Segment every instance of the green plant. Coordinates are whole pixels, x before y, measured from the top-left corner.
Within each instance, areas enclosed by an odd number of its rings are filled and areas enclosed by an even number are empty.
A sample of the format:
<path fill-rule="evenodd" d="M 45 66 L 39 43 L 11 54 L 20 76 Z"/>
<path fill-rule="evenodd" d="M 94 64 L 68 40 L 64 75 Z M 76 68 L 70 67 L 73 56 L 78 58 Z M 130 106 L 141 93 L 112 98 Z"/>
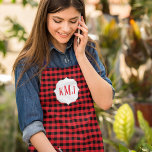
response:
<path fill-rule="evenodd" d="M 137 152 L 133 150 L 130 150 L 124 146 L 120 144 L 119 145 L 119 152 Z"/>
<path fill-rule="evenodd" d="M 21 2 L 23 6 L 26 6 L 28 4 L 32 7 L 37 7 L 38 6 L 38 2 L 34 0 L 22 0 Z M 18 1 L 14 0 L 10 0 L 11 1 L 9 2 L 14 4 Z M 0 0 L 0 3 L 3 3 L 3 0 Z"/>
<path fill-rule="evenodd" d="M 0 54 L 1 52 L 4 58 L 6 55 L 6 39 L 5 41 L 2 37 L 1 39 L 2 36 L 0 34 Z M 0 73 L 5 73 L 5 69 L 4 65 L 0 62 Z M 5 86 L 4 84 L 0 82 L 0 95 L 3 90 L 4 90 Z"/>
<path fill-rule="evenodd" d="M 144 137 L 145 144 L 146 143 L 150 145 L 152 145 L 152 127 L 151 129 L 148 123 L 144 118 L 142 113 L 139 111 L 137 111 L 137 114 L 140 127 L 144 132 L 145 136 Z"/>
<path fill-rule="evenodd" d="M 8 22 L 8 26 L 10 27 L 7 31 L 8 36 L 9 40 L 10 38 L 14 38 L 14 37 L 18 39 L 19 43 L 21 41 L 24 41 L 25 42 L 27 38 L 27 32 L 26 32 L 24 27 L 17 22 L 16 19 L 13 19 L 9 17 L 6 17 L 6 21 Z"/>
<path fill-rule="evenodd" d="M 0 40 L 0 54 L 1 52 L 4 58 L 6 55 L 6 40 Z M 5 72 L 5 68 L 3 66 L 1 62 L 0 65 L 0 73 L 4 73 Z"/>
<path fill-rule="evenodd" d="M 104 19 L 105 18 L 100 17 L 98 21 L 99 23 L 98 22 L 99 26 L 98 28 L 99 34 L 99 41 L 102 43 L 99 43 L 99 44 L 102 50 L 103 49 L 108 49 L 103 51 L 105 52 L 102 52 L 103 55 L 107 57 L 107 56 L 114 57 L 112 58 L 116 57 L 117 53 L 118 52 L 121 45 L 121 37 L 120 33 L 121 29 L 120 28 L 114 19 L 110 20 L 109 22 Z"/>
<path fill-rule="evenodd" d="M 149 59 L 149 55 L 144 44 L 144 42 L 142 38 L 142 33 L 140 31 L 140 27 L 132 18 L 130 21 L 130 25 L 126 31 L 126 38 L 125 42 L 127 46 L 125 52 L 125 58 L 126 64 L 130 67 L 134 67 L 132 68 L 138 69 L 140 65 L 144 64 L 145 63 L 146 63 L 148 57 Z"/>
<path fill-rule="evenodd" d="M 14 94 L 8 94 L 7 92 L 3 92 L 3 96 L 1 96 L 0 95 L 1 99 L 3 97 L 5 101 L 1 100 L 0 105 L 0 121 L 1 119 L 0 128 L 0 147 L 1 151 L 6 152 L 11 151 L 9 152 L 14 152 L 15 148 L 15 144 L 16 128 L 16 122 L 15 111 L 14 107 L 15 103 Z"/>
<path fill-rule="evenodd" d="M 3 57 L 5 57 L 7 52 L 6 45 L 7 47 L 7 41 L 4 39 L 6 38 L 2 32 L 0 32 L 0 53 L 2 53 Z M 5 71 L 5 70 L 0 62 L 0 73 L 4 73 Z"/>
<path fill-rule="evenodd" d="M 118 89 L 118 85 L 120 82 L 120 75 L 117 75 L 116 68 L 117 68 L 116 66 L 119 56 L 121 45 L 121 29 L 114 19 L 112 19 L 109 21 L 107 21 L 105 17 L 102 14 L 98 19 L 98 24 L 97 28 L 99 39 L 98 43 L 101 50 L 101 54 L 106 66 L 106 72 L 108 76 L 112 82 L 115 89 Z"/>
<path fill-rule="evenodd" d="M 128 104 L 123 104 L 118 110 L 116 115 L 115 116 L 115 120 L 113 125 L 114 131 L 116 135 L 117 138 L 122 141 L 128 146 L 131 138 L 134 132 L 134 118 L 133 113 L 131 109 Z"/>
<path fill-rule="evenodd" d="M 152 150 L 152 146 L 149 145 L 145 143 L 144 143 L 138 147 L 137 152 L 151 152 Z"/>
<path fill-rule="evenodd" d="M 27 38 L 27 33 L 22 25 L 21 25 L 14 19 L 9 18 L 11 17 L 7 17 L 6 20 L 8 22 L 9 28 L 7 31 L 8 32 L 2 33 L 1 31 L 0 35 L 1 33 L 0 38 L 0 53 L 4 54 L 3 55 L 3 57 L 5 57 L 7 53 L 7 43 L 9 39 L 14 38 L 14 37 L 18 39 L 19 43 L 20 41 L 24 41 L 25 42 Z M 0 73 L 5 73 L 5 65 L 4 67 L 3 63 L 0 63 Z M 0 91 L 2 92 L 4 90 L 5 86 L 6 85 L 0 82 Z"/>
<path fill-rule="evenodd" d="M 144 16 L 143 20 L 139 23 L 132 19 L 130 20 L 130 24 L 128 28 L 126 30 L 126 34 L 124 42 L 125 49 L 124 50 L 125 62 L 130 69 L 130 75 L 128 78 L 128 82 L 124 82 L 124 84 L 128 86 L 127 92 L 132 94 L 136 101 L 145 101 L 150 99 L 147 99 L 151 96 L 152 82 L 151 74 L 152 72 L 152 48 L 151 50 L 152 44 L 152 40 L 151 35 L 152 33 L 150 21 L 148 17 Z M 141 68 L 142 66 L 146 66 L 146 68 L 143 73 L 143 76 L 141 76 Z M 136 71 L 136 75 L 134 72 L 132 71 Z"/>
<path fill-rule="evenodd" d="M 27 38 L 27 32 L 26 32 L 24 27 L 18 23 L 19 22 L 15 19 L 10 18 L 12 17 L 6 17 L 5 21 L 9 24 L 8 25 L 9 29 L 5 32 L 1 32 L 0 30 L 0 53 L 2 53 L 4 57 L 6 56 L 7 52 L 7 43 L 9 39 L 13 38 L 17 38 L 19 42 L 22 41 L 24 41 L 25 42 Z M 0 64 L 0 73 L 5 73 L 5 69 L 3 64 L 1 62 Z M 28 2 L 29 3 L 32 5 L 33 2 L 34 4 L 34 1 L 29 1 L 29 2 L 25 0 L 23 0 L 25 6 Z M 9 1 L 12 3 L 16 3 L 16 0 L 11 0 L 13 1 Z M 3 84 L 0 84 L 0 89 L 3 88 Z M 1 3 L 4 1 L 0 0 L 0 4 Z"/>
<path fill-rule="evenodd" d="M 152 1 L 150 0 L 131 0 L 129 1 L 132 8 L 131 15 L 131 17 L 135 19 L 139 19 L 143 14 L 147 14 L 151 15 L 152 13 Z"/>
<path fill-rule="evenodd" d="M 143 75 L 143 77 L 141 80 L 139 77 L 139 73 L 138 75 L 134 75 L 133 72 L 129 78 L 129 83 L 127 83 L 128 88 L 127 91 L 132 93 L 132 95 L 136 98 L 136 102 L 141 101 L 142 103 L 143 99 L 145 102 L 146 100 L 147 99 L 148 102 L 148 99 L 146 98 L 150 97 L 151 95 L 152 83 L 152 79 L 151 75 L 152 73 L 152 69 L 149 69 L 145 70 L 145 71 Z"/>
<path fill-rule="evenodd" d="M 6 41 L 4 40 L 0 40 L 0 52 L 2 52 L 5 57 L 6 54 Z"/>
<path fill-rule="evenodd" d="M 107 0 L 100 0 L 100 2 L 102 6 L 102 12 L 108 14 L 110 14 L 109 8 L 109 4 Z"/>
<path fill-rule="evenodd" d="M 134 119 L 132 110 L 128 104 L 122 104 L 124 105 L 120 106 L 118 110 L 116 116 L 115 114 L 115 119 L 113 124 L 114 132 L 116 136 L 116 137 L 119 141 L 118 142 L 113 140 L 105 140 L 103 141 L 115 147 L 115 149 L 119 150 L 119 152 L 129 152 L 132 150 L 129 150 L 130 146 L 130 141 L 133 135 L 135 129 L 134 126 Z M 140 140 L 137 144 L 135 148 L 137 152 L 150 152 L 152 148 L 152 127 L 151 129 L 148 123 L 144 118 L 141 112 L 139 110 L 138 112 L 138 118 L 140 126 L 140 127 L 144 132 L 145 134 L 143 138 L 142 136 Z M 121 140 L 121 145 L 120 143 Z"/>
<path fill-rule="evenodd" d="M 19 152 L 26 151 L 27 147 L 24 142 L 24 144 L 23 144 L 21 132 L 20 132 L 18 124 L 16 110 L 15 98 L 15 94 L 16 93 L 12 92 L 3 91 L 0 96 L 0 121 L 1 119 L 0 128 L 0 148 L 2 152 Z"/>

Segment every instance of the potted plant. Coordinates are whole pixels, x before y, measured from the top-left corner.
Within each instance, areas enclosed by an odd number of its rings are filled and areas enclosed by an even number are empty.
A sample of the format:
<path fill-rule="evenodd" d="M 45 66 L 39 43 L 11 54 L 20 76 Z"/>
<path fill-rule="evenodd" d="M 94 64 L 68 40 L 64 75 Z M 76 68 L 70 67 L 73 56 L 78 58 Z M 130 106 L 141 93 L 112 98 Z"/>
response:
<path fill-rule="evenodd" d="M 148 152 L 152 150 L 152 129 L 149 125 L 147 121 L 145 119 L 141 111 L 137 111 L 137 115 L 139 123 L 140 129 L 138 132 L 133 123 L 135 122 L 133 112 L 131 108 L 128 104 L 124 104 L 120 106 L 115 116 L 115 118 L 113 126 L 114 132 L 116 136 L 116 137 L 119 141 L 120 142 L 116 142 L 116 145 L 119 145 L 119 151 L 126 152 L 130 152 L 129 149 L 134 149 L 138 152 L 144 152 L 142 151 Z M 136 135 L 137 131 L 139 135 L 138 139 L 134 139 L 138 137 Z M 122 144 L 117 144 L 119 143 L 121 143 Z M 136 151 L 131 151 L 134 152 Z M 132 143 L 133 141 L 133 145 Z M 133 139 L 135 140 L 132 140 Z"/>
<path fill-rule="evenodd" d="M 148 120 L 149 124 L 152 126 L 151 112 L 152 110 L 152 75 L 151 77 L 152 71 L 152 37 L 150 37 L 152 33 L 152 29 L 151 31 L 152 26 L 149 19 L 148 21 L 147 19 L 147 15 L 146 17 L 144 16 L 142 20 L 138 23 L 136 21 L 132 19 L 129 21 L 129 25 L 127 29 L 126 30 L 126 36 L 124 42 L 125 47 L 123 47 L 124 49 L 124 56 L 126 65 L 129 67 L 130 71 L 127 82 L 123 81 L 127 87 L 126 91 L 132 95 L 134 101 L 135 101 L 133 105 L 134 106 L 135 114 L 136 119 L 137 117 L 136 112 L 137 110 L 141 110 L 146 120 Z M 138 123 L 136 120 L 136 125 L 138 125 Z"/>

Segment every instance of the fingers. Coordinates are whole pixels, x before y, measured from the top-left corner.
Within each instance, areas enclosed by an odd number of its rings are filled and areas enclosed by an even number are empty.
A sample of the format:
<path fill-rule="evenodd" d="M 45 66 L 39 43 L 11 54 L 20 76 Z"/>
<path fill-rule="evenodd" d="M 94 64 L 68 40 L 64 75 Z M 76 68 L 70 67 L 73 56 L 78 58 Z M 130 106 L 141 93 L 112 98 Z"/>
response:
<path fill-rule="evenodd" d="M 82 21 L 79 20 L 79 25 L 81 26 L 76 27 L 82 31 L 82 33 L 74 33 L 74 35 L 80 38 L 82 44 L 83 42 L 85 44 L 87 42 L 88 38 L 88 28 L 85 23 L 83 17 L 81 17 L 81 19 Z"/>
<path fill-rule="evenodd" d="M 82 15 L 81 19 L 82 21 L 79 20 L 79 22 L 78 20 L 79 24 L 87 30 L 88 30 L 88 28 L 85 23 Z"/>
<path fill-rule="evenodd" d="M 88 30 L 85 28 L 81 26 L 78 26 L 78 29 L 82 30 L 83 33 L 88 34 Z"/>
<path fill-rule="evenodd" d="M 81 30 L 83 35 L 88 36 L 88 27 L 86 25 L 84 21 L 83 16 L 82 15 L 81 18 L 82 21 L 79 20 L 79 25 L 81 26 L 77 26 L 79 27 L 77 28 Z"/>
<path fill-rule="evenodd" d="M 86 44 L 88 40 L 88 36 L 83 35 L 78 33 L 75 33 L 74 35 L 80 38 L 80 43 L 85 44 Z"/>
<path fill-rule="evenodd" d="M 77 33 L 73 33 L 81 39 L 85 38 L 84 37 L 84 35 Z"/>

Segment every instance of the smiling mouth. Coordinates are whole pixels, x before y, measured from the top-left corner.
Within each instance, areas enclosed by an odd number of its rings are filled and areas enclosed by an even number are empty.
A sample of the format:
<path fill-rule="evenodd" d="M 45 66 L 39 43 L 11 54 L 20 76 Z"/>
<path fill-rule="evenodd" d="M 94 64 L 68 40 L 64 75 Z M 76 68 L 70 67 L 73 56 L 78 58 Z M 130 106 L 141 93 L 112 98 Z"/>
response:
<path fill-rule="evenodd" d="M 65 37 L 64 38 L 69 36 L 69 34 L 65 34 L 57 32 L 61 37 Z"/>

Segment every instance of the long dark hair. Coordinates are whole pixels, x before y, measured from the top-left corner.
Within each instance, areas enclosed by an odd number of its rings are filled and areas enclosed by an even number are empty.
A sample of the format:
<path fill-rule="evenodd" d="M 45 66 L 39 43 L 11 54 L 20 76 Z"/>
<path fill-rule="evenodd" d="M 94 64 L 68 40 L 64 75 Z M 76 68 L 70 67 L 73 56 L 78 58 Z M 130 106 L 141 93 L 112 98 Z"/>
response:
<path fill-rule="evenodd" d="M 50 50 L 49 46 L 50 34 L 48 31 L 47 26 L 47 14 L 50 13 L 55 13 L 59 11 L 63 10 L 70 7 L 71 6 L 75 8 L 78 12 L 80 12 L 83 17 L 86 23 L 85 8 L 84 0 L 40 0 L 37 13 L 35 19 L 32 30 L 24 46 L 16 60 L 13 66 L 13 68 L 12 72 L 15 73 L 16 66 L 17 67 L 20 63 L 20 61 L 23 61 L 24 66 L 20 75 L 17 81 L 16 86 L 17 87 L 19 82 L 21 79 L 24 73 L 33 66 L 37 66 L 38 68 L 37 72 L 32 76 L 32 78 L 37 75 L 41 73 L 48 65 L 50 61 Z M 86 51 L 87 56 L 91 58 L 97 64 L 93 57 L 88 53 L 90 52 Z M 44 61 L 46 61 L 46 63 L 44 66 Z M 91 41 L 90 38 L 89 41 Z"/>

